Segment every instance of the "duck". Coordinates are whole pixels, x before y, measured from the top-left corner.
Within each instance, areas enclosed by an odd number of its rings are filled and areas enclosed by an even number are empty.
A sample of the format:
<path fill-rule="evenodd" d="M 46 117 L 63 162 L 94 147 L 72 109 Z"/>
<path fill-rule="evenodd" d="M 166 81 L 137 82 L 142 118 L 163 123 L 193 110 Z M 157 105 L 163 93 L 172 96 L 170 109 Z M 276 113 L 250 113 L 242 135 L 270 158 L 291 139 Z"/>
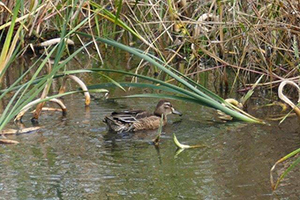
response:
<path fill-rule="evenodd" d="M 104 118 L 103 122 L 107 124 L 109 130 L 119 133 L 126 132 L 135 132 L 143 130 L 150 130 L 159 129 L 161 122 L 162 117 L 162 124 L 164 127 L 167 123 L 167 116 L 171 114 L 182 116 L 180 112 L 176 110 L 168 100 L 160 100 L 157 105 L 153 114 L 143 110 L 133 110 L 117 112 L 113 112 L 108 116 Z"/>

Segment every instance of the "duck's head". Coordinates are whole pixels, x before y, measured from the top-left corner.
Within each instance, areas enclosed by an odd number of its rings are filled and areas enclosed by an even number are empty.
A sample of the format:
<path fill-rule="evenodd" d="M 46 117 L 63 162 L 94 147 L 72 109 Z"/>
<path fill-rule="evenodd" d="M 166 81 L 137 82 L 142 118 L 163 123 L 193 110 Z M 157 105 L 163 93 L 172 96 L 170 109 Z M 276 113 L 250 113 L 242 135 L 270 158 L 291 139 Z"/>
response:
<path fill-rule="evenodd" d="M 172 105 L 169 101 L 165 100 L 160 100 L 157 105 L 155 110 L 154 114 L 158 116 L 162 116 L 162 115 L 166 116 L 170 114 L 176 114 L 181 116 L 182 114 L 174 109 Z"/>

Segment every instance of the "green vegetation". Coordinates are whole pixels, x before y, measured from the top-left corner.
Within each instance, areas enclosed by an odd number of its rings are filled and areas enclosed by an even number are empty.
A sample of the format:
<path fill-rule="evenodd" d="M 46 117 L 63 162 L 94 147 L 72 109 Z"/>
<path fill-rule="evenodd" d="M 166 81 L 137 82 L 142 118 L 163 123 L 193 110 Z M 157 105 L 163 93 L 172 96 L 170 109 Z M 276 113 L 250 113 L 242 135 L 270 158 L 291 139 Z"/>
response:
<path fill-rule="evenodd" d="M 276 190 L 278 186 L 281 181 L 294 167 L 300 163 L 300 159 L 299 155 L 297 158 L 297 154 L 298 156 L 300 152 L 300 148 L 288 154 L 282 158 L 277 161 L 273 166 L 271 169 L 270 174 L 271 185 L 273 190 Z M 292 162 L 288 167 L 280 176 L 276 182 L 277 183 L 274 183 L 273 176 L 273 174 L 272 174 L 275 169 L 275 168 L 278 164 L 283 162 L 287 160 L 287 159 L 291 159 L 292 157 L 296 157 L 294 161 L 292 161 Z"/>

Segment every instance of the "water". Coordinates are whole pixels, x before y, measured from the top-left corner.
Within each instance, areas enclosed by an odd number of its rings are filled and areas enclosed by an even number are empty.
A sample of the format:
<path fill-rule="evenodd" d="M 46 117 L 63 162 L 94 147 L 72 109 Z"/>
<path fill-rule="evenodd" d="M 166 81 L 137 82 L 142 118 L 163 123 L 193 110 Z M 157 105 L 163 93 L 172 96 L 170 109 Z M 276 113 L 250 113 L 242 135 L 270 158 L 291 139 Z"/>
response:
<path fill-rule="evenodd" d="M 272 193 L 269 174 L 270 169 L 277 160 L 294 150 L 299 148 L 300 125 L 297 118 L 289 118 L 279 126 L 277 122 L 271 122 L 270 126 L 237 122 L 223 123 L 215 120 L 215 111 L 195 104 L 172 101 L 176 109 L 183 113 L 183 117 L 171 116 L 168 120 L 168 125 L 163 130 L 159 148 L 155 148 L 151 141 L 156 137 L 157 131 L 148 131 L 132 134 L 117 134 L 108 132 L 102 119 L 113 111 L 133 108 L 153 110 L 158 100 L 154 99 L 122 99 L 111 103 L 94 97 L 89 107 L 85 108 L 83 94 L 69 95 L 64 100 L 68 110 L 67 117 L 62 117 L 60 112 L 43 112 L 39 120 L 40 131 L 8 137 L 19 141 L 20 145 L 0 145 L 0 199 L 299 199 L 300 171 L 299 166 L 290 172 L 280 185 L 277 191 Z M 248 109 L 250 113 L 263 119 L 268 115 L 279 112 L 271 109 L 260 108 L 253 111 L 255 104 L 261 105 L 260 99 L 250 102 Z M 181 153 L 177 152 L 172 137 L 174 132 L 181 143 L 188 144 L 203 144 L 205 148 L 189 149 L 185 150 Z M 100 76 L 81 74 L 80 77 L 89 85 L 104 81 Z M 24 127 L 31 127 L 31 114 L 27 112 L 23 119 Z M 17 73 L 9 72 L 6 81 L 9 86 L 18 76 Z M 84 54 L 80 60 L 88 68 L 94 65 Z M 276 167 L 274 175 L 277 176 L 288 163 Z M 112 59 L 112 65 L 122 68 L 117 62 L 121 59 Z M 115 96 L 121 96 L 125 94 L 115 90 Z M 79 68 L 78 63 L 74 62 L 69 65 Z M 68 82 L 68 86 L 77 87 L 72 82 Z M 120 76 L 114 75 L 114 80 L 119 80 Z M 54 91 L 59 87 L 54 86 Z M 15 128 L 13 123 L 10 127 Z M 124 64 L 128 62 L 119 61 Z"/>
<path fill-rule="evenodd" d="M 68 109 L 68 114 L 63 118 L 59 112 L 44 112 L 39 121 L 42 128 L 36 132 L 8 137 L 19 141 L 20 145 L 0 145 L 0 199 L 297 199 L 299 195 L 299 167 L 294 170 L 285 178 L 277 191 L 273 193 L 270 186 L 269 171 L 272 165 L 280 158 L 293 150 L 299 148 L 299 122 L 293 118 L 289 118 L 280 126 L 275 123 L 271 126 L 241 123 L 220 123 L 213 120 L 214 111 L 197 105 L 173 101 L 175 108 L 183 113 L 183 117 L 173 116 L 169 117 L 169 124 L 164 127 L 159 149 L 152 145 L 151 140 L 156 136 L 156 131 L 145 132 L 134 134 L 116 134 L 108 132 L 102 120 L 104 116 L 115 110 L 127 108 L 144 108 L 152 111 L 156 104 L 157 99 L 133 99 L 119 100 L 114 103 L 101 100 L 93 100 L 89 109 L 85 109 L 83 96 L 78 94 L 64 99 Z M 181 143 L 192 144 L 204 144 L 206 148 L 189 149 L 177 154 L 172 138 L 174 132 Z M 27 113 L 24 117 L 23 122 L 26 127 L 32 126 L 30 120 L 31 114 Z"/>

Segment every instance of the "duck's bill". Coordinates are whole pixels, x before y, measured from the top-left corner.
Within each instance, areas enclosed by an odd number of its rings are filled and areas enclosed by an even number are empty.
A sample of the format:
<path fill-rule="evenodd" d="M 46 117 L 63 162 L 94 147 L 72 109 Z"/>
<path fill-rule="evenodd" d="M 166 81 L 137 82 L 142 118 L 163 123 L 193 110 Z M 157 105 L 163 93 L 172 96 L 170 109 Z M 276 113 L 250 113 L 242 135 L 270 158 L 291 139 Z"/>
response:
<path fill-rule="evenodd" d="M 182 113 L 179 112 L 174 109 L 173 108 L 172 113 L 177 115 L 182 116 Z"/>

